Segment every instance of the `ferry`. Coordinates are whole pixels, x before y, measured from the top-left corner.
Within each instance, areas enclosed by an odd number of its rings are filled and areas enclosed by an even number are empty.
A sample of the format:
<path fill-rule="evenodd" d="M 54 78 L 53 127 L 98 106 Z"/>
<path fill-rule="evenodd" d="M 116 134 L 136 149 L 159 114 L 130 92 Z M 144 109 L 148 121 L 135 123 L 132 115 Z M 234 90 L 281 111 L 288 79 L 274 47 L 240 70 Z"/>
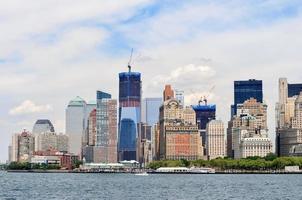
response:
<path fill-rule="evenodd" d="M 161 167 L 156 170 L 150 173 L 170 174 L 211 174 L 215 173 L 215 169 L 209 168 L 199 168 L 191 167 L 193 168 L 179 167 Z"/>

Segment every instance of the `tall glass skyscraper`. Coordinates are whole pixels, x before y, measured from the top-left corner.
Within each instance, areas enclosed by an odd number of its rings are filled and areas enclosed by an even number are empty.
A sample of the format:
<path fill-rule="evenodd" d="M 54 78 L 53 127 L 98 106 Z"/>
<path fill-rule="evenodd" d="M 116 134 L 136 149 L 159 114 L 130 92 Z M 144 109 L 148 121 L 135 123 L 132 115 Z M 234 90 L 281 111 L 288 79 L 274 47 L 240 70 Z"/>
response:
<path fill-rule="evenodd" d="M 119 124 L 118 122 L 119 131 L 118 154 L 119 160 L 136 160 L 136 139 L 138 134 L 137 125 L 141 120 L 141 84 L 142 86 L 141 78 L 141 74 L 137 72 L 131 72 L 131 67 L 129 67 L 129 72 L 124 72 L 119 74 Z"/>
<path fill-rule="evenodd" d="M 101 91 L 97 91 L 97 105 L 96 124 L 97 128 L 96 139 L 95 158 L 95 162 L 110 163 L 117 163 L 117 101 L 112 99 L 110 94 Z"/>
<path fill-rule="evenodd" d="M 296 95 L 298 96 L 302 90 L 302 85 L 301 83 L 299 84 L 288 84 L 288 97 L 292 97 Z"/>
<path fill-rule="evenodd" d="M 199 132 L 201 137 L 202 137 L 202 144 L 205 149 L 206 147 L 206 140 L 207 142 L 206 133 L 206 127 L 209 122 L 216 119 L 216 105 L 199 105 L 201 104 L 197 105 L 192 106 L 192 107 L 196 114 L 196 120 L 198 127 Z M 204 148 L 204 154 L 206 151 L 205 150 Z"/>
<path fill-rule="evenodd" d="M 142 109 L 141 107 L 142 113 L 142 121 L 143 123 L 147 123 L 149 126 L 153 126 L 155 124 L 159 121 L 159 109 L 160 107 L 163 103 L 163 99 L 161 98 L 144 98 L 142 104 Z"/>
<path fill-rule="evenodd" d="M 70 101 L 66 109 L 66 133 L 69 137 L 69 151 L 72 153 L 79 155 L 81 154 L 82 144 L 82 138 L 86 129 L 87 120 L 86 119 L 87 114 L 86 113 L 86 101 L 80 97 L 76 97 L 76 98 Z"/>
<path fill-rule="evenodd" d="M 231 107 L 231 116 L 235 115 L 237 111 L 237 104 L 241 104 L 252 97 L 254 98 L 259 102 L 263 103 L 263 93 L 262 80 L 249 79 L 249 80 L 238 81 L 234 81 L 234 103 Z"/>

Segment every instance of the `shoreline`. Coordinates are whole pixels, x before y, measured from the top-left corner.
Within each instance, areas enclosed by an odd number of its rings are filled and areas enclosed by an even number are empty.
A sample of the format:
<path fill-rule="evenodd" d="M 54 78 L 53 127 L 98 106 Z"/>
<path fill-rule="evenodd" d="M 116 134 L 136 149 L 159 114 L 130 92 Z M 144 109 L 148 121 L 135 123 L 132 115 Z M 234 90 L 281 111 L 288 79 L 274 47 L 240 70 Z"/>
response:
<path fill-rule="evenodd" d="M 140 174 L 136 172 L 120 171 L 119 172 L 113 171 L 81 171 L 63 170 L 7 170 L 3 172 L 12 173 L 64 173 L 83 174 Z M 182 172 L 145 172 L 148 174 L 169 174 L 169 175 L 173 174 L 177 175 L 182 174 L 187 174 L 185 175 L 192 174 L 192 175 L 199 174 L 226 174 L 302 174 L 302 171 L 293 172 L 277 171 L 273 172 L 265 171 L 217 171 L 214 173 L 210 173 Z"/>

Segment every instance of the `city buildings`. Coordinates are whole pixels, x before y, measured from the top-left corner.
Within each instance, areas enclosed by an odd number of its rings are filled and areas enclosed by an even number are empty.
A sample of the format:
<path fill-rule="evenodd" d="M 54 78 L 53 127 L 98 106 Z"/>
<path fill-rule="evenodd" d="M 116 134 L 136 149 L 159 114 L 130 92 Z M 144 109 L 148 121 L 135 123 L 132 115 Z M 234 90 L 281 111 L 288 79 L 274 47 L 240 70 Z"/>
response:
<path fill-rule="evenodd" d="M 206 155 L 209 160 L 214 159 L 220 157 L 224 158 L 226 154 L 225 153 L 226 148 L 225 147 L 225 131 L 223 122 L 220 120 L 212 120 L 207 124 L 206 129 Z"/>
<path fill-rule="evenodd" d="M 33 127 L 32 134 L 36 135 L 37 134 L 48 132 L 55 132 L 54 126 L 53 125 L 50 120 L 46 119 L 40 119 L 36 121 Z"/>
<path fill-rule="evenodd" d="M 76 98 L 70 101 L 66 109 L 66 133 L 69 137 L 69 151 L 74 154 L 79 155 L 81 154 L 82 144 L 82 138 L 85 132 L 87 124 L 86 115 L 87 117 L 86 110 L 86 102 L 80 97 L 76 97 Z"/>
<path fill-rule="evenodd" d="M 237 114 L 230 120 L 227 132 L 227 152 L 229 157 L 240 158 L 245 158 L 251 156 L 259 156 L 263 157 L 272 152 L 272 143 L 268 137 L 267 118 L 267 105 L 260 102 L 253 98 L 250 98 L 242 104 L 237 104 Z"/>
<path fill-rule="evenodd" d="M 268 156 L 267 155 L 272 152 L 272 144 L 269 138 L 268 137 L 268 133 L 267 131 L 262 129 L 254 130 L 249 129 L 245 127 L 243 128 L 238 128 L 234 130 L 233 142 L 234 144 L 234 158 L 237 159 L 251 157 L 257 156 L 262 157 Z M 253 120 L 256 119 L 251 117 L 249 120 Z"/>
<path fill-rule="evenodd" d="M 96 142 L 94 152 L 94 162 L 111 163 L 117 163 L 117 100 L 111 99 L 111 95 L 107 93 L 101 91 L 97 91 L 97 102 L 96 125 L 97 129 L 96 136 Z"/>
<path fill-rule="evenodd" d="M 34 136 L 25 130 L 21 133 L 17 133 L 12 136 L 12 140 L 11 151 L 10 155 L 12 156 L 9 160 L 12 162 L 29 162 L 31 158 L 34 154 L 35 142 Z"/>
<path fill-rule="evenodd" d="M 184 97 L 184 91 L 182 90 L 177 90 L 176 88 L 175 93 L 175 99 L 179 101 L 181 105 L 182 104 L 184 106 L 185 106 Z"/>
<path fill-rule="evenodd" d="M 38 119 L 35 123 L 33 127 L 32 134 L 35 136 L 35 140 L 38 140 L 37 139 L 36 135 L 37 136 L 42 133 L 54 133 L 55 131 L 54 127 L 50 120 L 46 119 Z M 36 141 L 35 142 L 35 150 L 39 149 L 38 148 L 37 146 L 38 142 Z"/>
<path fill-rule="evenodd" d="M 202 145 L 204 148 L 203 152 L 206 153 L 206 127 L 209 122 L 216 119 L 216 105 L 210 104 L 203 104 L 199 103 L 198 105 L 193 105 L 192 107 L 195 112 L 196 116 L 196 122 L 198 126 L 198 128 L 202 141 Z"/>
<path fill-rule="evenodd" d="M 276 153 L 280 156 L 284 156 L 297 155 L 292 152 L 296 146 L 302 145 L 302 84 L 288 84 L 287 79 L 285 78 L 279 78 L 279 101 L 276 105 Z"/>
<path fill-rule="evenodd" d="M 231 107 L 231 117 L 234 115 L 236 115 L 237 109 L 237 104 L 241 104 L 248 99 L 253 98 L 255 98 L 258 102 L 262 103 L 263 101 L 263 97 L 262 80 L 248 79 L 250 80 L 234 81 L 234 103 Z"/>
<path fill-rule="evenodd" d="M 141 121 L 141 97 L 142 89 L 141 74 L 137 72 L 132 72 L 129 65 L 129 72 L 124 72 L 119 74 L 119 111 L 118 132 L 119 136 L 118 147 L 118 157 L 120 161 L 125 160 L 136 160 L 136 144 L 138 132 L 137 128 L 137 124 Z"/>
<path fill-rule="evenodd" d="M 141 166 L 146 166 L 147 164 L 153 160 L 152 155 L 152 126 L 150 126 L 146 123 L 141 123 L 138 123 L 137 127 L 138 131 L 137 146 L 137 161 L 143 165 Z"/>
<path fill-rule="evenodd" d="M 63 169 L 67 169 L 71 170 L 76 163 L 79 159 L 79 157 L 75 155 L 69 153 L 54 151 L 45 151 L 41 152 L 35 152 L 35 153 L 32 157 L 29 162 L 33 164 L 38 164 L 57 165 L 61 167 Z"/>
<path fill-rule="evenodd" d="M 146 123 L 151 126 L 152 126 L 158 122 L 159 114 L 159 109 L 163 102 L 163 99 L 161 98 L 144 98 L 142 104 L 141 108 L 142 114 L 142 118 L 141 122 Z"/>
<path fill-rule="evenodd" d="M 67 153 L 68 151 L 68 136 L 64 134 L 59 134 L 52 132 L 45 132 L 35 135 L 35 152 L 42 151 L 48 151 L 53 150 Z"/>
<path fill-rule="evenodd" d="M 174 91 L 171 86 L 172 85 L 165 85 L 165 88 L 163 92 L 163 99 L 164 101 L 174 98 Z"/>
<path fill-rule="evenodd" d="M 90 163 L 94 162 L 94 150 L 96 142 L 96 134 L 97 130 L 96 121 L 96 117 L 97 109 L 93 109 L 90 113 L 88 118 L 87 125 L 88 125 L 86 129 L 85 133 L 82 140 L 82 157 L 86 162 Z"/>
<path fill-rule="evenodd" d="M 202 148 L 200 135 L 198 131 L 198 127 L 196 124 L 195 113 L 193 109 L 189 107 L 184 109 L 182 105 L 176 99 L 172 98 L 168 98 L 160 108 L 159 127 L 159 159 L 169 159 L 176 160 L 180 159 L 195 160 L 201 158 L 202 154 Z M 163 93 L 166 95 L 166 92 Z"/>
<path fill-rule="evenodd" d="M 280 78 L 279 81 L 279 101 L 276 106 L 276 111 L 277 115 L 276 119 L 277 121 L 276 136 L 276 151 L 279 156 L 285 156 L 296 155 L 291 152 L 297 147 L 302 144 L 302 91 L 296 96 L 297 89 L 299 89 L 300 84 L 292 84 L 290 93 L 286 78 Z M 289 94 L 294 95 L 289 97 Z"/>

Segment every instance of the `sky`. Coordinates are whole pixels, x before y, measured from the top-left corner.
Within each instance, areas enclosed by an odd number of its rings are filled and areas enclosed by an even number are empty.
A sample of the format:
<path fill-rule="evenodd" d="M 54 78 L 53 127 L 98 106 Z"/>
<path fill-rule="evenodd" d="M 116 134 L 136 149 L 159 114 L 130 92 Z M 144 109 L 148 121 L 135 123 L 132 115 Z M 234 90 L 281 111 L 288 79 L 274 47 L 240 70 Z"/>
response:
<path fill-rule="evenodd" d="M 52 121 L 57 132 L 65 132 L 65 109 L 69 101 L 79 95 L 87 101 L 95 99 L 97 89 L 111 93 L 116 99 L 118 92 L 118 72 L 126 71 L 131 49 L 134 48 L 133 63 L 133 71 L 142 72 L 143 97 L 160 97 L 165 84 L 172 84 L 173 88 L 184 90 L 186 105 L 196 104 L 200 96 L 209 94 L 209 103 L 217 104 L 217 118 L 223 120 L 226 126 L 230 116 L 230 106 L 233 101 L 233 80 L 263 79 L 264 99 L 268 106 L 268 118 L 271 138 L 274 139 L 275 113 L 275 106 L 278 94 L 278 78 L 287 76 L 289 83 L 302 83 L 302 58 L 301 54 L 302 44 L 302 2 L 298 0 L 193 0 L 182 1 L 162 0 L 129 0 L 125 1 L 111 0 L 29 0 L 25 2 L 20 0 L 0 0 L 0 162 L 5 162 L 8 158 L 8 148 L 12 134 L 26 129 L 31 131 L 35 121 L 40 118 L 46 118 Z"/>

